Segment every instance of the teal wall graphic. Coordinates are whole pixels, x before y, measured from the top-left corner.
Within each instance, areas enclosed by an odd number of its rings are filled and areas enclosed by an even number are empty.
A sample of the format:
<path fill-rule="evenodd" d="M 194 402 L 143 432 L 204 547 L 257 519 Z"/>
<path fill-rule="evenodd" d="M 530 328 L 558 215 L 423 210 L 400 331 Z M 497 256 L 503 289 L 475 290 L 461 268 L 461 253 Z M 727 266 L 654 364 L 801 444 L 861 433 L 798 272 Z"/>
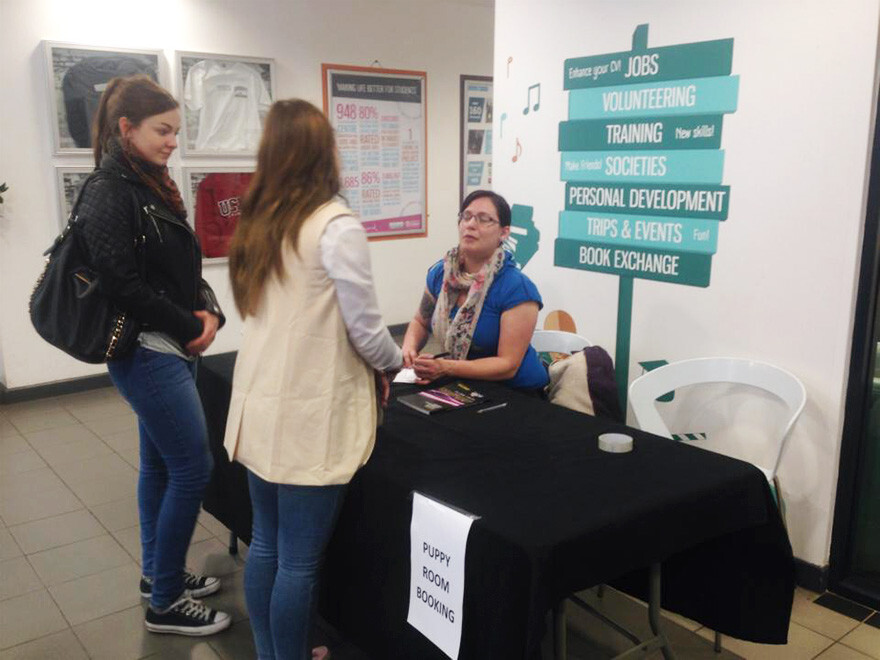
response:
<path fill-rule="evenodd" d="M 710 283 L 712 255 L 718 250 L 719 224 L 727 219 L 731 188 L 722 184 L 724 151 L 720 149 L 724 115 L 737 110 L 739 76 L 732 75 L 733 38 L 652 48 L 647 48 L 648 24 L 642 24 L 633 33 L 632 50 L 565 60 L 563 89 L 568 91 L 568 120 L 559 124 L 560 177 L 565 183 L 565 210 L 561 211 L 553 255 L 555 266 L 619 275 L 616 359 L 619 399 L 626 404 L 634 277 L 707 288 Z"/>
<path fill-rule="evenodd" d="M 540 232 L 535 225 L 533 218 L 534 210 L 532 206 L 513 204 L 511 208 L 511 232 L 507 240 L 507 246 L 513 253 L 517 263 L 522 269 L 538 251 L 540 239 Z"/>

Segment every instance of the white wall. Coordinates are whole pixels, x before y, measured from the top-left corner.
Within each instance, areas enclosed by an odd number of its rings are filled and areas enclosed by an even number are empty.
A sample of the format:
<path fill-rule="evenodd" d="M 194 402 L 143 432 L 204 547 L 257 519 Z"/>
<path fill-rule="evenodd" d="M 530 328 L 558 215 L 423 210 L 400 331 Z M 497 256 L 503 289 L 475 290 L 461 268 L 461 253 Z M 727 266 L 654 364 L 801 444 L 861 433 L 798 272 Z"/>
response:
<path fill-rule="evenodd" d="M 322 106 L 321 62 L 369 66 L 376 59 L 383 67 L 427 71 L 428 167 L 428 237 L 370 243 L 381 310 L 387 324 L 408 322 L 420 299 L 426 269 L 454 243 L 459 179 L 459 74 L 492 75 L 493 13 L 488 3 L 441 0 L 154 0 L 147 4 L 120 3 L 107 0 L 0 0 L 0 90 L 0 180 L 10 183 L 0 227 L 0 381 L 12 389 L 99 373 L 104 369 L 78 363 L 44 343 L 31 328 L 26 311 L 29 294 L 42 266 L 40 255 L 57 232 L 58 207 L 53 165 L 88 165 L 88 159 L 52 156 L 50 112 L 40 40 L 121 47 L 162 49 L 173 77 L 174 50 L 180 50 L 275 58 L 278 98 L 300 97 Z M 231 351 L 238 346 L 240 326 L 231 299 L 225 265 L 209 265 L 204 273 L 217 292 L 229 320 L 210 352 Z M 176 155 L 171 166 L 181 165 Z"/>
<path fill-rule="evenodd" d="M 708 289 L 635 279 L 632 318 L 630 380 L 642 373 L 637 361 L 720 355 L 752 357 L 782 366 L 800 377 L 808 390 L 808 405 L 794 432 L 781 469 L 791 537 L 796 556 L 820 566 L 828 563 L 857 272 L 863 227 L 867 157 L 873 127 L 878 23 L 878 0 L 850 0 L 845 11 L 822 0 L 787 0 L 710 3 L 686 0 L 664 2 L 595 0 L 547 3 L 501 0 L 496 2 L 495 81 L 495 136 L 502 113 L 509 114 L 495 147 L 496 188 L 511 201 L 534 206 L 542 247 L 526 269 L 544 295 L 546 310 L 563 309 L 572 314 L 581 333 L 615 353 L 618 276 L 554 267 L 553 251 L 558 215 L 565 202 L 557 140 L 558 123 L 568 118 L 568 92 L 562 90 L 564 59 L 630 50 L 635 26 L 649 23 L 648 47 L 734 38 L 732 75 L 740 75 L 738 109 L 724 118 L 722 147 L 725 151 L 723 183 L 731 187 L 730 215 L 721 225 Z M 523 115 L 527 86 L 542 82 L 541 110 Z M 512 162 L 515 138 L 522 142 L 522 157 Z"/>

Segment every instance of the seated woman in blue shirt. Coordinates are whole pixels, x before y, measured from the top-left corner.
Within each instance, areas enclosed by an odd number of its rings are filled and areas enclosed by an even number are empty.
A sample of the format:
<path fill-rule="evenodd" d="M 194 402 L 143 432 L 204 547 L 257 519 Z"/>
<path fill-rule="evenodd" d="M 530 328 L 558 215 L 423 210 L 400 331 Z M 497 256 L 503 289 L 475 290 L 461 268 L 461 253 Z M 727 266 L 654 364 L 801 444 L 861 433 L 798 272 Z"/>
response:
<path fill-rule="evenodd" d="M 511 209 L 503 197 L 490 191 L 478 190 L 468 195 L 462 203 L 458 218 L 459 244 L 428 270 L 426 289 L 419 308 L 409 325 L 403 343 L 404 365 L 413 368 L 422 383 L 449 376 L 467 379 L 496 380 L 518 389 L 538 390 L 548 383 L 548 374 L 530 343 L 542 301 L 535 285 L 519 269 L 511 254 L 503 249 L 502 244 L 510 233 Z M 419 354 L 430 333 L 437 337 L 449 356 L 443 358 Z"/>

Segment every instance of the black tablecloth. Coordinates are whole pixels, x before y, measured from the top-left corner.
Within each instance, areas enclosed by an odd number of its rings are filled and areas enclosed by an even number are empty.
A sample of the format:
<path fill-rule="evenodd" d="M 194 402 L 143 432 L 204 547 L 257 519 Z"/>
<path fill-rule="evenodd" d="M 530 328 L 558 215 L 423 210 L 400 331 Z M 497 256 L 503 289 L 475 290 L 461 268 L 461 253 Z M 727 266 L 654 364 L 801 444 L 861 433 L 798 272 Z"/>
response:
<path fill-rule="evenodd" d="M 406 622 L 409 584 L 409 529 L 413 489 L 478 516 L 468 538 L 461 658 L 528 658 L 537 654 L 547 610 L 563 596 L 605 581 L 645 597 L 647 565 L 663 560 L 663 606 L 732 636 L 764 643 L 785 643 L 794 588 L 794 572 L 790 545 L 763 474 L 749 464 L 561 408 L 490 383 L 478 384 L 494 401 L 509 401 L 508 407 L 478 415 L 473 408 L 426 416 L 392 402 L 369 463 L 353 478 L 326 560 L 321 615 L 376 658 L 440 659 L 445 656 Z M 229 464 L 220 445 L 234 357 L 206 358 L 200 372 L 199 385 L 206 407 L 217 466 L 205 507 L 244 539 L 249 539 L 249 509 L 241 467 Z M 627 431 L 636 439 L 633 452 L 609 455 L 596 447 L 599 432 Z M 393 397 L 412 388 L 394 386 Z"/>

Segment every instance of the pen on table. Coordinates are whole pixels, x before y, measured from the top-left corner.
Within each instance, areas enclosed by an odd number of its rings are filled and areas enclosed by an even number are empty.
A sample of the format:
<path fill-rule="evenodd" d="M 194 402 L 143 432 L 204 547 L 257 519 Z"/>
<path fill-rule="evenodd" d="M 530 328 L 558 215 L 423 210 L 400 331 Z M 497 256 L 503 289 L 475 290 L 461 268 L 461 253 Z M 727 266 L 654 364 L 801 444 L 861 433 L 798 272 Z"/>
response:
<path fill-rule="evenodd" d="M 475 412 L 482 413 L 506 407 L 508 402 L 504 402 L 499 404 L 480 409 Z"/>
<path fill-rule="evenodd" d="M 436 359 L 449 357 L 450 353 L 448 352 L 442 352 L 431 356 L 432 359 Z"/>

